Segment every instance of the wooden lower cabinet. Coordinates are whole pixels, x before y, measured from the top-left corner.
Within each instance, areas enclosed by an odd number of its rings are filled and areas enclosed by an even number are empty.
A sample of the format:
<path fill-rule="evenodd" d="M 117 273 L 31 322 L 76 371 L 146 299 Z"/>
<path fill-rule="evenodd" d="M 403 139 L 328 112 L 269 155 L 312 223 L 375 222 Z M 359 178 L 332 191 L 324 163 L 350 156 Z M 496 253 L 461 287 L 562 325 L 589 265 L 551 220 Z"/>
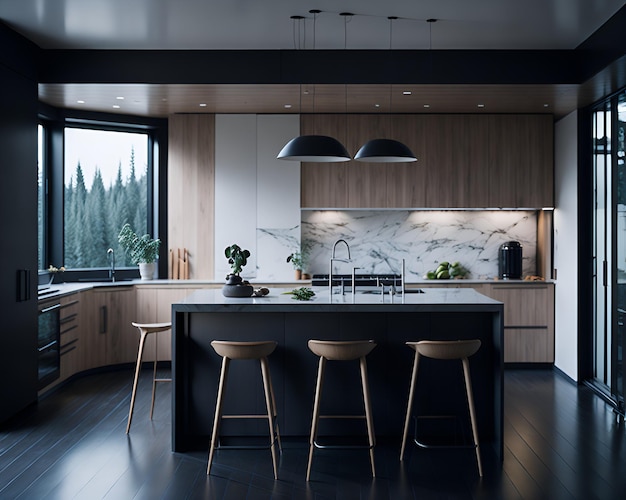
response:
<path fill-rule="evenodd" d="M 137 321 L 144 323 L 158 323 L 171 321 L 171 310 L 172 304 L 181 300 L 198 288 L 184 287 L 174 286 L 176 285 L 162 287 L 151 285 L 142 286 L 138 285 L 136 288 Z M 148 336 L 144 350 L 143 361 L 153 361 L 155 358 L 155 341 L 157 344 L 157 361 L 167 361 L 171 360 L 171 331 L 167 331 Z M 137 344 L 139 340 L 139 335 L 137 332 Z"/>
<path fill-rule="evenodd" d="M 60 315 L 60 377 L 58 382 L 61 382 L 78 372 L 84 370 L 84 355 L 85 351 L 82 342 L 82 318 L 81 312 L 82 306 L 82 293 L 77 293 L 68 296 L 62 297 L 60 301 L 61 306 Z"/>
<path fill-rule="evenodd" d="M 92 368 L 106 365 L 132 362 L 136 360 L 138 337 L 136 330 L 131 323 L 136 320 L 136 309 L 135 290 L 131 285 L 127 287 L 104 288 L 91 290 L 89 328 L 86 333 L 87 361 L 88 368 Z"/>
<path fill-rule="evenodd" d="M 554 285 L 550 283 L 520 283 L 518 284 L 492 284 L 484 285 L 482 293 L 504 303 L 504 361 L 510 363 L 554 363 Z"/>

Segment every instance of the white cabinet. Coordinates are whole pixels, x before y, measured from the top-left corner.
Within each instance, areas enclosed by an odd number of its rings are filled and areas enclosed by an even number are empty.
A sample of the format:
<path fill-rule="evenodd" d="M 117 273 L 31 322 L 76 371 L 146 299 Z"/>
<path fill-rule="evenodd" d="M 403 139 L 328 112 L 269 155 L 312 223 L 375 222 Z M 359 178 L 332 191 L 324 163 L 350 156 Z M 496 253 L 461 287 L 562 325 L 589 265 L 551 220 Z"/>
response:
<path fill-rule="evenodd" d="M 224 249 L 234 243 L 251 251 L 251 257 L 243 270 L 242 277 L 269 280 L 293 280 L 293 269 L 286 262 L 286 257 L 300 246 L 300 163 L 276 159 L 278 152 L 291 139 L 299 134 L 299 117 L 295 115 L 215 115 L 215 132 L 215 278 L 219 279 L 230 271 L 227 261 L 224 256 Z"/>

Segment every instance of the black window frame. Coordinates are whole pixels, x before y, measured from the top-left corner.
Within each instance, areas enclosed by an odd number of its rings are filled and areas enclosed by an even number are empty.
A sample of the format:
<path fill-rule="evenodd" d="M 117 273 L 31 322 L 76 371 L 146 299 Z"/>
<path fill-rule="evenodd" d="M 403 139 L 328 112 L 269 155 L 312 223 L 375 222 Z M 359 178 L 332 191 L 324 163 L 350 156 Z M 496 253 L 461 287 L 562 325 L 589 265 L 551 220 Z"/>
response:
<path fill-rule="evenodd" d="M 64 264 L 64 132 L 66 127 L 70 127 L 123 132 L 140 132 L 148 134 L 148 182 L 151 187 L 147 194 L 148 209 L 147 218 L 148 231 L 156 238 L 162 241 L 158 264 L 158 277 L 167 277 L 167 207 L 165 202 L 167 189 L 166 175 L 167 167 L 167 119 L 83 111 L 57 108 L 40 103 L 39 110 L 39 123 L 44 125 L 46 133 L 46 160 L 48 172 L 48 194 L 46 208 L 44 234 L 45 262 L 49 262 L 58 267 Z M 94 268 L 77 270 L 69 269 L 55 277 L 55 282 L 99 281 L 108 276 L 108 268 Z M 139 279 L 138 267 L 116 268 L 116 279 Z"/>

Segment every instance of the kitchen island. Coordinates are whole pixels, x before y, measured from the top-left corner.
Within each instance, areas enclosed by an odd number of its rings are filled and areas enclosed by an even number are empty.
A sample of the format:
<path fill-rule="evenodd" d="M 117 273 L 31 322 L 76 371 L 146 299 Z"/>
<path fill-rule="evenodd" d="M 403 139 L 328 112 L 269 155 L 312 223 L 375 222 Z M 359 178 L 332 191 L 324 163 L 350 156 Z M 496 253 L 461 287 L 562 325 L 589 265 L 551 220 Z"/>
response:
<path fill-rule="evenodd" d="M 173 409 L 172 414 L 172 449 L 177 452 L 207 448 L 211 432 L 221 361 L 210 345 L 212 340 L 275 340 L 279 344 L 269 360 L 276 398 L 281 436 L 305 437 L 309 434 L 318 358 L 307 347 L 308 339 L 329 339 L 342 340 L 373 339 L 378 345 L 367 358 L 376 435 L 400 441 L 414 352 L 404 342 L 424 339 L 447 340 L 478 338 L 482 341 L 481 349 L 470 360 L 480 439 L 486 449 L 490 443 L 500 461 L 503 453 L 503 304 L 469 289 L 445 288 L 394 296 L 362 292 L 331 295 L 326 288 L 317 290 L 312 301 L 298 301 L 274 288 L 268 296 L 240 299 L 224 297 L 219 289 L 199 290 L 172 306 L 173 333 L 172 340 Z M 462 423 L 469 420 L 462 379 L 461 362 L 423 360 L 421 364 L 416 401 L 421 414 L 460 414 Z M 322 413 L 363 413 L 357 364 L 329 362 L 325 383 Z M 231 366 L 224 410 L 224 414 L 265 412 L 259 365 L 254 362 L 233 362 Z M 267 423 L 255 420 L 229 421 L 220 428 L 224 436 L 267 436 Z M 319 435 L 354 435 L 364 432 L 364 423 L 352 420 L 344 421 L 326 420 Z"/>

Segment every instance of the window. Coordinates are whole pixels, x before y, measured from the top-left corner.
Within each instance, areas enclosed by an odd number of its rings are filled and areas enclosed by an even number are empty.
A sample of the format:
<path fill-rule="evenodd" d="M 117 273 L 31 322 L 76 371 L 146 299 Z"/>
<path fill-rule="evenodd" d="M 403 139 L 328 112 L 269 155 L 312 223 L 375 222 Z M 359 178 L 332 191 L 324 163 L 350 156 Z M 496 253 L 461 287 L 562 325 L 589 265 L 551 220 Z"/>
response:
<path fill-rule="evenodd" d="M 128 266 L 124 252 L 118 245 L 117 237 L 122 225 L 128 222 L 138 235 L 149 232 L 148 216 L 149 165 L 149 150 L 150 140 L 149 133 L 73 127 L 65 127 L 64 134 L 64 264 L 67 269 L 87 269 L 108 267 L 107 249 L 114 248 L 117 267 Z"/>

